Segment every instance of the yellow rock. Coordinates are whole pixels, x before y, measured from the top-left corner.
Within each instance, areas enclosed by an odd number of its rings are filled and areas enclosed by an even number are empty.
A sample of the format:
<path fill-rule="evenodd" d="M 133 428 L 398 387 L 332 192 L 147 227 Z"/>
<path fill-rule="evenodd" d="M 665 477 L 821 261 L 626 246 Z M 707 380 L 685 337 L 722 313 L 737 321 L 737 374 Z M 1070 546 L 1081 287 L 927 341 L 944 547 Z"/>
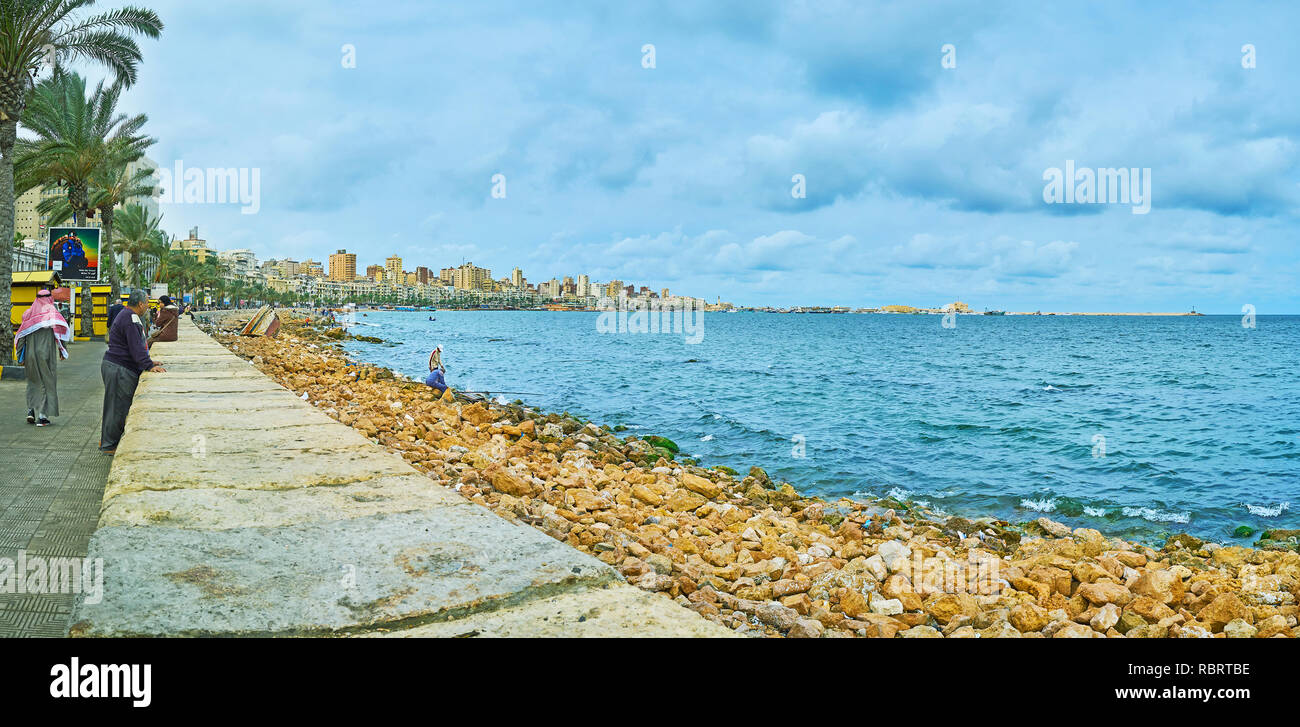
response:
<path fill-rule="evenodd" d="M 958 615 L 976 616 L 979 612 L 978 606 L 974 598 L 968 594 L 946 594 L 933 596 L 924 601 L 923 609 L 940 624 L 947 624 Z"/>
<path fill-rule="evenodd" d="M 1042 630 L 1050 620 L 1046 610 L 1034 604 L 1019 604 L 1010 611 L 1009 618 L 1011 625 L 1021 632 L 1037 632 Z"/>
<path fill-rule="evenodd" d="M 705 499 L 699 495 L 683 488 L 679 488 L 672 493 L 665 504 L 670 511 L 677 512 L 681 512 L 693 510 L 704 504 Z"/>
<path fill-rule="evenodd" d="M 567 491 L 567 494 L 573 499 L 575 507 L 590 512 L 605 509 L 609 507 L 609 503 L 596 492 L 588 489 L 575 488 Z"/>
<path fill-rule="evenodd" d="M 494 488 L 500 492 L 520 497 L 531 496 L 541 489 L 529 481 L 525 481 L 515 477 L 506 472 L 498 470 L 491 475 L 490 480 Z"/>
<path fill-rule="evenodd" d="M 856 618 L 860 615 L 868 612 L 868 604 L 866 598 L 859 592 L 851 590 L 843 594 L 840 598 L 840 609 L 843 613 L 851 618 Z"/>
<path fill-rule="evenodd" d="M 633 486 L 631 490 L 632 496 L 644 502 L 654 506 L 660 506 L 663 502 L 663 498 L 648 486 L 641 484 Z"/>
<path fill-rule="evenodd" d="M 722 490 L 721 486 L 705 478 L 689 473 L 683 473 L 681 476 L 681 482 L 684 487 L 705 497 L 711 499 L 715 499 L 721 494 Z"/>
<path fill-rule="evenodd" d="M 699 550 L 694 540 L 686 537 L 680 537 L 673 541 L 674 547 L 681 552 L 687 554 L 695 554 L 699 552 Z"/>

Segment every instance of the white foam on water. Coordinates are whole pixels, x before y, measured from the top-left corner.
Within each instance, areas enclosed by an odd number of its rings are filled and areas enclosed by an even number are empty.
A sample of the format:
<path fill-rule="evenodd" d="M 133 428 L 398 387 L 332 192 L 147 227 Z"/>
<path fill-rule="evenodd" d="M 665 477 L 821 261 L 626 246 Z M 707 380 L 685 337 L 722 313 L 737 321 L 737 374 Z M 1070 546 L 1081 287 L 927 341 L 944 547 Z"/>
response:
<path fill-rule="evenodd" d="M 1289 502 L 1284 502 L 1272 506 L 1258 505 L 1254 505 L 1247 503 L 1243 503 L 1244 506 L 1251 514 L 1262 517 L 1277 517 L 1289 509 Z"/>
<path fill-rule="evenodd" d="M 1190 522 L 1190 513 L 1185 512 L 1181 512 L 1160 511 L 1153 508 L 1145 507 L 1126 507 L 1121 510 L 1122 514 L 1128 517 L 1136 517 L 1150 521 L 1157 522 L 1173 522 L 1183 524 Z"/>
<path fill-rule="evenodd" d="M 906 501 L 910 499 L 912 495 L 912 491 L 907 490 L 897 487 L 892 488 L 886 493 L 888 497 L 892 497 L 901 501 Z"/>
<path fill-rule="evenodd" d="M 1085 514 L 1095 517 L 1104 517 L 1108 511 L 1104 508 L 1084 506 L 1084 510 Z"/>
<path fill-rule="evenodd" d="M 1026 498 L 1021 500 L 1020 507 L 1040 512 L 1053 512 L 1056 508 L 1056 500 L 1053 498 L 1047 498 L 1036 500 Z"/>
<path fill-rule="evenodd" d="M 714 435 L 709 434 L 702 437 L 701 437 L 699 441 L 705 442 L 714 440 Z"/>

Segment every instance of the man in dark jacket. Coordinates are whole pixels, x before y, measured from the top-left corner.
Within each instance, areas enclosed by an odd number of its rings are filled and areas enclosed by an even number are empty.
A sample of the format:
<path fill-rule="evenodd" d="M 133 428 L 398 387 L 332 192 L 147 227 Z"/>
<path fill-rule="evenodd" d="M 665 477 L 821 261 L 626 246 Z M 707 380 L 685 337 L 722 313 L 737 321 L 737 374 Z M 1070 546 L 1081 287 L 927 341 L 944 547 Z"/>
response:
<path fill-rule="evenodd" d="M 160 373 L 166 370 L 149 357 L 145 343 L 142 317 L 147 307 L 147 293 L 142 290 L 133 290 L 128 297 L 125 309 L 115 317 L 108 333 L 108 346 L 101 365 L 101 373 L 104 384 L 104 395 L 101 430 L 100 452 L 113 455 L 121 438 L 141 373 L 147 371 Z"/>
<path fill-rule="evenodd" d="M 118 314 L 125 309 L 125 305 L 121 302 L 117 302 L 108 308 L 107 315 L 107 325 L 110 329 L 113 322 Z"/>

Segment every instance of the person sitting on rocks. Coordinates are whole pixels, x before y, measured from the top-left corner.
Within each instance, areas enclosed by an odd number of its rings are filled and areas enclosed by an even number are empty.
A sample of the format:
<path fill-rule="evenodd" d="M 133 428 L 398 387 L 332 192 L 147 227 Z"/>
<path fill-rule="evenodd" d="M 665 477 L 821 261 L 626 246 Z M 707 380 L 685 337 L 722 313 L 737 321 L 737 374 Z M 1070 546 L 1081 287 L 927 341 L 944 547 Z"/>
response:
<path fill-rule="evenodd" d="M 442 350 L 440 345 L 434 349 L 430 356 L 429 363 L 430 372 L 425 380 L 425 384 L 435 389 L 440 395 L 446 391 L 447 387 L 444 376 L 445 371 L 442 365 L 440 356 Z"/>

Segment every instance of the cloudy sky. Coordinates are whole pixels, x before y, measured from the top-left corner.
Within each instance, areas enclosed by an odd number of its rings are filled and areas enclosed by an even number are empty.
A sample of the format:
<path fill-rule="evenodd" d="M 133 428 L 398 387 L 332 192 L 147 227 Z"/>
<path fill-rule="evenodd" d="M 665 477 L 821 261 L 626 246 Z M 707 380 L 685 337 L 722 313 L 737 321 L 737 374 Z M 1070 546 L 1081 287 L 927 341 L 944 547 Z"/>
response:
<path fill-rule="evenodd" d="M 324 258 L 339 247 L 358 252 L 360 267 L 399 253 L 409 269 L 473 262 L 502 277 L 518 264 L 532 282 L 580 273 L 745 304 L 937 305 L 960 299 L 975 307 L 1017 310 L 1188 310 L 1234 313 L 1250 303 L 1262 313 L 1299 313 L 1297 231 L 1300 45 L 1294 42 L 1300 10 L 1277 3 L 1027 3 L 1020 4 L 713 1 L 598 3 L 362 3 L 313 0 L 151 1 L 168 26 L 160 42 L 146 42 L 140 82 L 126 96 L 128 111 L 148 113 L 158 143 L 150 155 L 163 166 L 258 168 L 261 174 L 260 211 L 244 216 L 237 205 L 164 204 L 164 228 L 181 235 L 194 224 L 216 249 L 251 248 L 261 257 Z M 1150 168 L 1151 212 L 1133 215 L 1133 204 L 1047 204 L 1044 173 L 1069 161 L 1081 168 Z M 505 199 L 491 196 L 496 174 L 505 176 Z M 804 175 L 806 196 L 793 197 L 794 175 Z M 1243 68 L 1246 44 L 1254 46 L 1254 68 Z"/>

